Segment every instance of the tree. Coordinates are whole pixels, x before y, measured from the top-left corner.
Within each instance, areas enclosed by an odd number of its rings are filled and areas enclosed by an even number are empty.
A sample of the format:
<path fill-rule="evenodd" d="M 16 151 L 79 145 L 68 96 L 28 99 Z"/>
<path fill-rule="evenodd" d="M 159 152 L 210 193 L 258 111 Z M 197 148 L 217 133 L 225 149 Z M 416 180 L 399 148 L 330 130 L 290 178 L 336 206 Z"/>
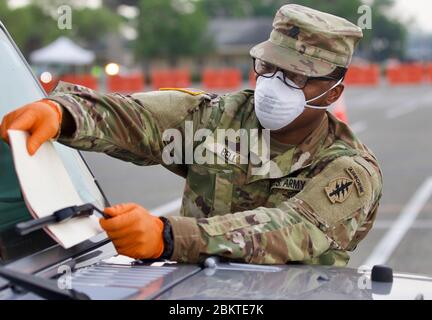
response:
<path fill-rule="evenodd" d="M 405 49 L 407 30 L 398 20 L 391 18 L 386 14 L 394 4 L 394 0 L 374 0 L 371 5 L 372 13 L 372 30 L 363 29 L 364 39 L 360 41 L 359 50 L 367 58 L 377 61 L 381 61 L 389 57 L 394 57 L 403 58 Z M 203 7 L 210 17 L 237 17 L 274 16 L 275 12 L 283 5 L 289 2 L 285 0 L 220 0 L 216 1 L 208 0 L 203 0 Z M 360 0 L 329 0 L 325 1 L 319 0 L 297 0 L 292 2 L 343 17 L 356 24 L 360 16 L 358 9 L 364 2 Z"/>
<path fill-rule="evenodd" d="M 11 34 L 14 40 L 23 52 L 26 55 L 50 41 L 54 40 L 59 34 L 56 21 L 45 13 L 41 8 L 31 3 L 30 5 L 12 10 L 10 10 L 4 22 L 8 30 Z"/>
<path fill-rule="evenodd" d="M 363 29 L 364 38 L 360 41 L 358 50 L 367 58 L 374 61 L 382 61 L 391 57 L 403 59 L 405 51 L 407 31 L 405 26 L 397 20 L 386 15 L 394 5 L 394 0 L 374 0 L 371 6 L 372 18 L 372 29 Z M 359 16 L 357 11 L 359 7 L 363 2 L 359 0 L 346 1 L 344 0 L 320 1 L 312 0 L 300 0 L 295 3 L 302 4 L 330 13 L 341 16 L 354 23 L 357 23 Z"/>
<path fill-rule="evenodd" d="M 103 7 L 95 9 L 85 8 L 75 8 L 72 1 L 47 1 L 35 0 L 28 5 L 11 10 L 6 6 L 6 0 L 0 0 L 0 18 L 5 24 L 17 44 L 26 56 L 32 51 L 45 45 L 53 41 L 60 36 L 64 35 L 89 45 L 94 45 L 103 41 L 105 33 L 114 32 L 118 29 L 122 19 L 112 11 L 107 8 Z M 59 6 L 65 4 L 69 4 L 72 8 L 72 30 L 67 29 L 63 30 L 58 28 L 57 20 L 58 16 L 57 10 Z"/>
<path fill-rule="evenodd" d="M 104 40 L 104 35 L 110 32 L 116 32 L 118 29 L 122 21 L 121 17 L 109 9 L 104 7 L 96 9 L 85 8 L 79 9 L 75 9 L 73 12 L 73 28 L 68 32 L 63 32 L 66 34 L 70 33 L 72 37 L 83 40 L 89 44 L 100 42 Z"/>
<path fill-rule="evenodd" d="M 137 24 L 138 36 L 136 42 L 135 49 L 137 58 L 146 60 L 156 57 L 168 59 L 174 66 L 179 56 L 196 56 L 203 55 L 211 49 L 211 42 L 207 34 L 207 17 L 203 10 L 199 2 L 191 0 L 141 0 L 139 3 L 140 14 L 137 20 Z"/>
<path fill-rule="evenodd" d="M 220 0 L 216 1 L 208 0 L 203 0 L 203 6 L 208 14 L 213 17 L 241 17 L 264 16 L 272 17 L 281 6 L 289 3 L 289 1 L 283 0 Z M 349 20 L 354 21 L 356 18 L 357 8 L 363 3 L 359 0 L 352 0 L 348 1 L 344 0 L 333 0 L 329 1 L 311 0 L 297 0 L 291 2 L 334 14 L 343 16 Z"/>
<path fill-rule="evenodd" d="M 2 20 L 6 17 L 9 12 L 9 7 L 8 9 L 7 1 L 5 0 L 0 0 L 0 19 Z"/>
<path fill-rule="evenodd" d="M 365 33 L 365 42 L 360 47 L 365 51 L 368 58 L 375 61 L 382 61 L 389 58 L 396 58 L 403 59 L 405 56 L 407 33 L 406 27 L 400 22 L 386 15 L 394 4 L 394 0 L 375 0 L 372 5 L 373 27 L 372 29 Z"/>

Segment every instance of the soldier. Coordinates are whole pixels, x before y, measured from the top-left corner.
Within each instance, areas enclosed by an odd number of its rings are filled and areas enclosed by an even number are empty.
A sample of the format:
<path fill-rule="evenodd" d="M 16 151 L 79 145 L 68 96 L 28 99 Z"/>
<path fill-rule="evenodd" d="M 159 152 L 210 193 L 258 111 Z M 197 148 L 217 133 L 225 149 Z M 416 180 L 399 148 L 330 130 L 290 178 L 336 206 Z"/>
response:
<path fill-rule="evenodd" d="M 353 133 L 347 125 L 339 121 L 326 110 L 340 97 L 344 89 L 342 82 L 356 45 L 362 36 L 360 28 L 342 18 L 291 3 L 280 8 L 276 14 L 270 39 L 251 48 L 257 80 L 256 91 L 246 90 L 220 96 L 184 89 L 172 89 L 128 95 L 102 94 L 81 86 L 61 82 L 49 98 L 24 106 L 5 116 L 1 125 L 1 136 L 7 141 L 7 129 L 20 129 L 30 132 L 27 148 L 32 155 L 42 143 L 52 138 L 66 145 L 82 150 L 103 152 L 111 156 L 140 165 L 160 164 L 186 179 L 181 215 L 164 218 L 157 218 L 137 204 L 120 204 L 104 210 L 112 218 L 100 220 L 101 225 L 113 242 L 119 253 L 138 259 L 164 258 L 193 264 L 212 254 L 232 260 L 262 264 L 282 264 L 292 262 L 345 266 L 349 259 L 348 251 L 352 251 L 373 226 L 382 192 L 382 176 L 375 156 Z M 215 136 L 217 129 L 249 130 L 270 129 L 270 159 L 264 159 L 254 146 L 263 142 L 264 133 L 260 134 L 246 154 L 247 163 L 237 161 L 245 156 L 232 148 L 232 141 L 228 141 L 229 146 L 212 143 L 207 139 L 193 143 L 192 150 L 205 150 L 206 155 L 234 160 L 224 164 L 166 163 L 166 148 L 171 142 L 163 138 L 167 129 L 177 129 L 185 137 L 187 121 L 193 125 L 193 134 L 205 128 Z M 270 170 L 254 175 L 252 160 L 255 156 L 270 165 Z M 188 145 L 182 143 L 182 154 Z"/>

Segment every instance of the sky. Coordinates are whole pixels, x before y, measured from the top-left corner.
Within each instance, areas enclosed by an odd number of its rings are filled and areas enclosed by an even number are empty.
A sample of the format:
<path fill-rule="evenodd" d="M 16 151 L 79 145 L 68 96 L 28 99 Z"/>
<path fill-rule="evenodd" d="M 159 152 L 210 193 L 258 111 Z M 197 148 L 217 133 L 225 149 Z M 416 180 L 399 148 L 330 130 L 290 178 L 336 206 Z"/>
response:
<path fill-rule="evenodd" d="M 415 27 L 424 31 L 428 32 L 432 32 L 432 0 L 395 0 L 396 5 L 393 10 L 392 14 L 404 20 L 402 21 L 408 21 L 411 17 L 413 21 L 413 24 L 410 23 L 409 27 Z M 87 4 L 91 3 L 91 6 L 96 6 L 101 3 L 101 0 L 76 0 Z M 8 2 L 14 6 L 24 4 L 28 2 L 28 0 L 9 0 Z"/>
<path fill-rule="evenodd" d="M 394 9 L 394 14 L 401 17 L 407 22 L 409 18 L 413 18 L 414 26 L 424 31 L 428 32 L 432 32 L 432 0 L 395 0 L 396 5 Z"/>

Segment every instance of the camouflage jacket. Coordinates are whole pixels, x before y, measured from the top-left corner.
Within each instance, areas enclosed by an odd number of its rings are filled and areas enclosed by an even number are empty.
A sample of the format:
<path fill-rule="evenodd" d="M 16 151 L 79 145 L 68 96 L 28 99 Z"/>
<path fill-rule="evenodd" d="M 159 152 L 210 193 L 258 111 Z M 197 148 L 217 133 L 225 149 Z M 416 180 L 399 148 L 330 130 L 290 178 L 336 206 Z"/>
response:
<path fill-rule="evenodd" d="M 140 165 L 160 164 L 186 179 L 181 215 L 168 218 L 172 226 L 174 241 L 173 261 L 195 263 L 210 255 L 216 255 L 233 260 L 262 264 L 279 264 L 294 262 L 344 266 L 350 258 L 346 251 L 352 251 L 370 230 L 374 221 L 382 192 L 382 176 L 376 159 L 370 150 L 358 140 L 349 128 L 329 113 L 319 127 L 301 143 L 271 159 L 270 170 L 263 175 L 252 174 L 253 163 L 239 163 L 237 150 L 226 147 L 233 144 L 216 145 L 205 139 L 181 144 L 182 155 L 172 151 L 170 155 L 183 156 L 183 162 L 169 164 L 161 159 L 168 156 L 164 148 L 171 142 L 163 138 L 166 129 L 176 129 L 184 136 L 206 128 L 213 135 L 217 129 L 259 129 L 260 125 L 254 113 L 253 90 L 247 90 L 221 96 L 179 89 L 165 90 L 128 95 L 104 94 L 76 85 L 61 82 L 50 97 L 68 111 L 74 120 L 76 129 L 71 137 L 60 133 L 59 142 L 78 149 L 103 152 L 111 156 Z M 189 148 L 195 151 L 199 148 L 216 159 L 235 159 L 228 163 L 200 164 L 186 161 L 185 152 Z M 251 159 L 253 155 L 250 150 L 248 155 Z"/>

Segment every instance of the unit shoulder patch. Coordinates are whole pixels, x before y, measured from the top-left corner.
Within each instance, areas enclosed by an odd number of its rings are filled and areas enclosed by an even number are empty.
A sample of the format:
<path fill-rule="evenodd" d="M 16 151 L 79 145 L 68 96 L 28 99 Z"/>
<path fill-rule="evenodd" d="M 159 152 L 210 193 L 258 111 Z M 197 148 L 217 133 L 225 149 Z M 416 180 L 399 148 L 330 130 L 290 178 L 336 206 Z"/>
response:
<path fill-rule="evenodd" d="M 353 167 L 349 167 L 345 169 L 350 176 L 352 178 L 357 190 L 359 196 L 361 196 L 365 193 L 365 189 L 361 180 L 355 169 Z"/>
<path fill-rule="evenodd" d="M 353 187 L 353 180 L 350 179 L 345 177 L 339 177 L 335 179 L 334 179 L 324 188 L 327 195 L 332 204 L 338 203 L 342 203 L 348 198 L 352 191 Z"/>
<path fill-rule="evenodd" d="M 320 172 L 316 175 L 308 182 L 303 190 L 294 197 L 300 200 L 307 204 L 306 211 L 314 219 L 321 222 L 331 229 L 340 226 L 340 224 L 358 214 L 367 214 L 373 206 L 375 187 L 371 180 L 367 171 L 350 157 L 344 156 L 332 161 Z M 357 175 L 361 183 L 356 187 L 355 174 Z M 355 189 L 358 188 L 365 193 L 361 197 Z M 351 171 L 352 176 L 346 171 Z M 347 170 L 352 167 L 354 170 Z"/>

